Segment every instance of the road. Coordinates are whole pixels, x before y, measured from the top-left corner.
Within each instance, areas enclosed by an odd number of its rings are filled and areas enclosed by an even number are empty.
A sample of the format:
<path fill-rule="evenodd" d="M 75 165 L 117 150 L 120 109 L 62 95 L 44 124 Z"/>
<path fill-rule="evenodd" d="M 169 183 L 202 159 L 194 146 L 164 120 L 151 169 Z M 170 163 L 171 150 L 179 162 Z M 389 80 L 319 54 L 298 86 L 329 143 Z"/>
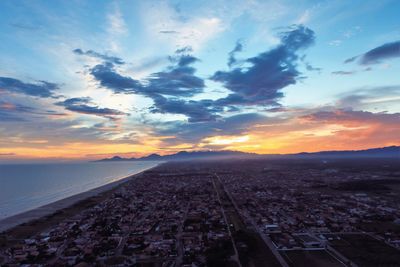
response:
<path fill-rule="evenodd" d="M 243 216 L 238 208 L 236 203 L 225 188 L 223 183 L 218 175 L 214 172 L 214 179 L 215 187 L 221 199 L 222 206 L 224 207 L 228 223 L 233 224 L 236 232 L 232 235 L 235 243 L 246 243 L 246 241 L 251 242 L 248 252 L 248 261 L 245 262 L 240 256 L 242 266 L 263 267 L 289 267 L 277 251 L 275 253 L 265 242 L 259 232 L 254 229 L 254 226 L 248 223 L 248 219 Z M 282 259 L 283 265 L 277 257 L 277 255 Z"/>

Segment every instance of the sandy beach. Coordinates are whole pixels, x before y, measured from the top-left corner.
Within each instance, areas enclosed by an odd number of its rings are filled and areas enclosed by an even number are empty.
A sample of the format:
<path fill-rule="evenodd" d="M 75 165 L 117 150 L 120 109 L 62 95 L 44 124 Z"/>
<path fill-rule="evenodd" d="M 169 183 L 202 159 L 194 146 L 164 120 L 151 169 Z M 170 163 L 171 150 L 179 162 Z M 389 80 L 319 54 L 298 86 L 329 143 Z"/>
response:
<path fill-rule="evenodd" d="M 121 179 L 76 195 L 39 207 L 29 211 L 25 212 L 0 220 L 0 233 L 7 232 L 7 234 L 15 237 L 16 238 L 21 238 L 29 236 L 37 232 L 41 231 L 54 224 L 77 213 L 81 210 L 92 206 L 100 202 L 105 199 L 123 184 L 141 175 L 143 172 L 148 171 L 160 165 L 158 165 L 144 171 Z"/>

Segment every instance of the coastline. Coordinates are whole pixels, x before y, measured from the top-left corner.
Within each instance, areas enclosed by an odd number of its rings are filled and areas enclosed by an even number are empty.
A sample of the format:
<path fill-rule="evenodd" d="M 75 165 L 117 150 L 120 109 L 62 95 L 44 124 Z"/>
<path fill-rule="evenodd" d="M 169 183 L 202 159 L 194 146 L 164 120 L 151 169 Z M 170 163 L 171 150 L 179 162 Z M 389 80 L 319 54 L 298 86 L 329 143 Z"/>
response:
<path fill-rule="evenodd" d="M 84 209 L 95 205 L 105 199 L 123 184 L 136 178 L 146 172 L 159 166 L 164 162 L 161 162 L 156 165 L 140 172 L 120 179 L 90 190 L 53 202 L 34 209 L 17 214 L 0 220 L 0 234 L 10 234 L 18 238 L 22 235 L 23 236 L 34 234 L 34 230 L 35 226 L 41 225 L 37 231 L 41 231 L 46 228 L 45 225 L 49 226 L 77 213 Z"/>

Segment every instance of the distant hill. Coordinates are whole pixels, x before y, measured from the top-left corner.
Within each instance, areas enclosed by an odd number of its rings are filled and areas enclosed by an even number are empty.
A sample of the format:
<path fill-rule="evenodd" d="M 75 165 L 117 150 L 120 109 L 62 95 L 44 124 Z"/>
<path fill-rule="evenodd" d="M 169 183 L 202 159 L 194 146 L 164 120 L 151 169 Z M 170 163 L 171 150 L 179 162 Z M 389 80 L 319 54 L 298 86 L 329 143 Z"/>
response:
<path fill-rule="evenodd" d="M 390 147 L 376 148 L 369 149 L 363 150 L 356 150 L 334 151 L 325 151 L 310 153 L 305 152 L 296 154 L 292 154 L 299 157 L 314 157 L 318 158 L 318 157 L 341 158 L 346 158 L 359 157 L 366 158 L 364 157 L 373 158 L 396 158 L 396 157 L 400 159 L 400 146 L 388 146 Z"/>
<path fill-rule="evenodd" d="M 96 162 L 121 161 L 168 161 L 191 160 L 197 159 L 228 158 L 243 158 L 262 157 L 263 155 L 253 153 L 249 153 L 237 151 L 180 151 L 179 153 L 162 156 L 157 154 L 152 154 L 144 157 L 136 158 L 122 158 L 118 156 L 115 156 L 111 158 L 101 159 Z"/>
<path fill-rule="evenodd" d="M 294 154 L 263 154 L 249 153 L 237 151 L 185 151 L 181 151 L 175 154 L 166 155 L 162 156 L 158 154 L 152 154 L 144 157 L 136 158 L 124 158 L 117 156 L 96 161 L 98 162 L 121 161 L 179 161 L 183 160 L 206 159 L 241 158 L 319 158 L 399 158 L 400 161 L 400 146 L 389 146 L 391 147 L 376 148 L 361 150 L 330 151 L 313 152 L 311 153 L 305 152 Z"/>

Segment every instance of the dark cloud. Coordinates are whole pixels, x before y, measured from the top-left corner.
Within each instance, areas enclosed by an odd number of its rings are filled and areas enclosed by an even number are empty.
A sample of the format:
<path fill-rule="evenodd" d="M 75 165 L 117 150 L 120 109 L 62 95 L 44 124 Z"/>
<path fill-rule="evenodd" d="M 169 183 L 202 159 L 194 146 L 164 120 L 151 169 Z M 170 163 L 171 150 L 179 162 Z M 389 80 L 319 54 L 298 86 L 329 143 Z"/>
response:
<path fill-rule="evenodd" d="M 335 72 L 331 72 L 331 74 L 336 75 L 352 75 L 356 73 L 355 71 L 333 71 Z"/>
<path fill-rule="evenodd" d="M 322 71 L 322 68 L 312 66 L 312 65 L 307 62 L 305 62 L 306 69 L 309 71 L 315 71 L 319 72 Z"/>
<path fill-rule="evenodd" d="M 161 113 L 180 114 L 188 116 L 188 122 L 215 121 L 219 116 L 214 114 L 217 112 L 213 106 L 213 100 L 203 100 L 197 101 L 189 100 L 189 101 L 176 98 L 167 98 L 160 95 L 154 95 L 153 98 L 154 104 L 150 111 L 153 113 Z"/>
<path fill-rule="evenodd" d="M 195 73 L 196 69 L 188 65 L 194 63 L 197 59 L 193 57 L 187 56 L 182 56 L 179 60 L 177 65 L 169 68 L 168 70 L 155 73 L 151 74 L 150 77 L 146 79 L 146 85 L 142 89 L 140 93 L 151 97 L 154 93 L 155 94 L 167 95 L 177 97 L 179 96 L 182 97 L 192 96 L 203 92 L 203 88 L 205 87 L 204 80 L 196 76 Z"/>
<path fill-rule="evenodd" d="M 91 57 L 100 59 L 111 63 L 121 65 L 126 63 L 120 58 L 99 53 L 92 50 L 83 51 L 82 49 L 78 48 L 76 49 L 74 49 L 73 52 L 78 55 L 83 55 Z"/>
<path fill-rule="evenodd" d="M 56 105 L 61 106 L 70 111 L 76 112 L 79 113 L 99 116 L 109 118 L 113 118 L 113 116 L 123 115 L 127 115 L 126 114 L 120 111 L 113 109 L 105 108 L 101 108 L 91 102 L 91 98 L 87 97 L 82 97 L 84 98 L 71 98 L 61 102 L 57 102 Z"/>
<path fill-rule="evenodd" d="M 187 66 L 196 62 L 196 61 L 200 61 L 197 58 L 190 55 L 184 55 L 179 57 L 178 64 L 180 67 Z"/>
<path fill-rule="evenodd" d="M 203 92 L 203 88 L 205 87 L 204 80 L 195 75 L 196 69 L 190 65 L 199 60 L 191 55 L 183 54 L 189 48 L 185 48 L 169 60 L 174 64 L 163 71 L 151 74 L 147 79 L 140 81 L 119 74 L 112 63 L 108 62 L 94 66 L 90 71 L 94 78 L 101 83 L 100 85 L 112 90 L 117 93 L 139 94 L 153 99 L 154 104 L 150 112 L 181 114 L 187 115 L 190 121 L 202 121 L 206 119 L 215 119 L 217 115 L 212 115 L 210 110 L 205 106 L 206 101 L 201 102 L 189 101 L 177 99 L 179 97 L 190 97 Z"/>
<path fill-rule="evenodd" d="M 118 74 L 113 64 L 108 62 L 94 66 L 90 71 L 94 78 L 99 81 L 101 86 L 107 87 L 117 93 L 133 93 L 142 95 L 153 98 L 154 95 L 167 95 L 176 97 L 181 96 L 192 96 L 202 92 L 204 87 L 204 80 L 194 75 L 196 69 L 190 66 L 189 65 L 197 61 L 198 59 L 192 56 L 184 55 L 174 59 L 178 63 L 164 71 L 154 73 L 149 76 L 145 81 L 141 82 L 132 78 Z"/>
<path fill-rule="evenodd" d="M 362 56 L 360 60 L 360 64 L 365 65 L 374 64 L 378 63 L 382 60 L 390 58 L 399 57 L 400 57 L 400 41 L 395 41 L 397 42 L 388 43 L 373 49 L 369 51 Z"/>
<path fill-rule="evenodd" d="M 392 58 L 400 57 L 400 41 L 394 41 L 396 42 L 387 43 L 373 49 L 372 49 L 365 53 L 359 56 L 354 57 L 347 59 L 344 63 L 354 62 L 357 58 L 360 65 L 368 65 L 381 63 L 384 60 Z"/>
<path fill-rule="evenodd" d="M 235 57 L 236 53 L 241 52 L 243 49 L 243 44 L 238 39 L 234 48 L 230 53 L 229 51 L 229 56 L 227 65 L 230 67 L 236 63 L 237 61 L 237 59 Z"/>
<path fill-rule="evenodd" d="M 44 81 L 39 81 L 35 83 L 26 83 L 21 81 L 17 79 L 6 77 L 0 77 L 0 90 L 4 90 L 11 93 L 18 93 L 38 97 L 45 97 L 43 98 L 51 97 L 55 97 L 53 92 L 60 88 L 57 84 Z"/>
<path fill-rule="evenodd" d="M 257 124 L 261 124 L 272 119 L 257 113 L 246 113 L 223 118 L 219 118 L 218 120 L 198 122 L 196 123 L 173 122 L 169 122 L 163 125 L 161 129 L 159 129 L 157 133 L 161 135 L 173 135 L 174 138 L 165 140 L 166 143 L 171 144 L 186 142 L 197 143 L 203 138 L 216 135 L 239 135 L 247 132 Z"/>
<path fill-rule="evenodd" d="M 348 63 L 354 62 L 358 57 L 359 56 L 356 56 L 352 57 L 348 59 L 347 58 L 344 62 L 345 64 Z"/>
<path fill-rule="evenodd" d="M 107 62 L 105 63 L 96 65 L 89 71 L 95 79 L 100 82 L 100 85 L 110 89 L 116 93 L 136 93 L 138 92 L 143 88 L 139 81 L 136 80 L 129 77 L 123 76 L 117 73 L 112 63 Z"/>
<path fill-rule="evenodd" d="M 245 68 L 235 68 L 230 71 L 217 71 L 211 78 L 212 80 L 223 83 L 226 88 L 233 92 L 227 98 L 218 100 L 216 104 L 229 105 L 274 105 L 284 95 L 280 90 L 289 85 L 295 84 L 300 77 L 300 73 L 297 69 L 297 63 L 299 59 L 298 52 L 308 47 L 314 43 L 315 37 L 313 31 L 303 26 L 293 26 L 288 31 L 280 33 L 281 44 L 274 48 L 264 52 L 255 57 L 249 58 L 245 61 L 252 66 Z"/>
<path fill-rule="evenodd" d="M 185 54 L 192 53 L 193 51 L 192 47 L 190 46 L 186 46 L 181 48 L 180 48 L 175 51 L 176 54 Z"/>

